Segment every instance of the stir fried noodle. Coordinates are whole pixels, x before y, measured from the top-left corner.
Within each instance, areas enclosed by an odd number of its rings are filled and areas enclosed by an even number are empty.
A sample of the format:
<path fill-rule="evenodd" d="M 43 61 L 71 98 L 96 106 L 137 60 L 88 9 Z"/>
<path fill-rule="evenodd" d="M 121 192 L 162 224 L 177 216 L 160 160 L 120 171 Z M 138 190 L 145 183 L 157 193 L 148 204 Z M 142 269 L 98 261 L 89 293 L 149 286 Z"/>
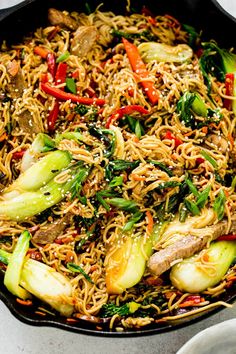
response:
<path fill-rule="evenodd" d="M 233 239 L 236 203 L 235 184 L 235 126 L 234 95 L 225 79 L 206 71 L 205 59 L 217 56 L 217 42 L 201 43 L 201 35 L 169 15 L 154 16 L 145 9 L 141 14 L 117 15 L 111 12 L 102 12 L 101 7 L 91 14 L 61 12 L 54 9 L 49 9 L 49 24 L 24 38 L 21 43 L 12 45 L 3 42 L 0 54 L 0 187 L 0 250 L 13 253 L 20 236 L 26 229 L 31 234 L 30 243 L 24 261 L 32 259 L 49 266 L 69 280 L 71 292 L 61 297 L 62 302 L 72 307 L 67 320 L 76 321 L 82 319 L 101 325 L 106 322 L 113 329 L 135 328 L 177 319 L 221 305 L 230 306 L 220 300 L 220 295 L 233 285 L 236 276 L 233 259 L 236 254 Z M 174 273 L 190 256 L 195 265 L 194 271 L 202 274 L 211 282 L 199 290 L 185 287 Z M 234 254 L 220 279 L 214 281 L 218 273 L 218 260 L 209 255 L 211 247 L 221 242 L 234 248 Z M 53 167 L 56 159 L 49 164 L 49 177 L 30 189 L 38 177 L 44 180 L 44 175 L 31 175 L 33 166 L 57 151 L 65 153 L 65 164 L 60 159 L 61 167 Z M 58 198 L 47 204 L 53 193 L 49 184 L 64 191 Z M 27 175 L 26 187 L 18 183 L 21 177 Z M 47 310 L 46 299 L 35 295 L 45 302 L 40 311 Z M 7 267 L 0 255 L 0 266 L 4 271 Z M 30 202 L 17 203 L 27 197 L 31 193 Z M 34 202 L 36 194 L 40 198 Z"/>

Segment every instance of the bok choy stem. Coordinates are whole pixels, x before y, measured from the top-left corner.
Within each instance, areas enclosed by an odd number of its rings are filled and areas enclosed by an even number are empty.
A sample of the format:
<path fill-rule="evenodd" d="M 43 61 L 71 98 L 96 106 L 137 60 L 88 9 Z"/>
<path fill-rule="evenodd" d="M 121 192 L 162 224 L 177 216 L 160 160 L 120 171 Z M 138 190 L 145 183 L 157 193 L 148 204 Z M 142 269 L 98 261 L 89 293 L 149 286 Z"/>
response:
<path fill-rule="evenodd" d="M 23 265 L 20 273 L 19 284 L 23 287 L 21 290 L 26 292 L 30 297 L 30 293 L 49 305 L 53 308 L 58 311 L 64 316 L 70 316 L 73 311 L 73 305 L 71 305 L 70 300 L 72 293 L 72 287 L 68 278 L 47 265 L 32 259 L 23 258 Z M 0 248 L 0 260 L 3 264 L 8 264 L 6 274 L 11 263 L 14 268 L 18 269 L 14 259 L 14 255 L 5 251 Z M 20 238 L 17 245 L 22 246 Z M 28 235 L 24 234 L 24 238 Z M 13 293 L 18 296 L 15 291 Z M 14 249 L 18 252 L 17 248 Z"/>
<path fill-rule="evenodd" d="M 81 167 L 81 164 L 74 164 L 63 170 L 63 174 L 68 174 L 68 178 L 65 182 L 61 183 L 58 182 L 54 179 L 50 180 L 47 184 L 36 191 L 28 191 L 16 196 L 12 199 L 6 200 L 0 202 L 0 215 L 8 218 L 12 220 L 21 221 L 38 214 L 43 211 L 52 206 L 56 204 L 66 197 L 72 190 L 79 174 L 85 169 L 87 171 L 87 167 Z"/>

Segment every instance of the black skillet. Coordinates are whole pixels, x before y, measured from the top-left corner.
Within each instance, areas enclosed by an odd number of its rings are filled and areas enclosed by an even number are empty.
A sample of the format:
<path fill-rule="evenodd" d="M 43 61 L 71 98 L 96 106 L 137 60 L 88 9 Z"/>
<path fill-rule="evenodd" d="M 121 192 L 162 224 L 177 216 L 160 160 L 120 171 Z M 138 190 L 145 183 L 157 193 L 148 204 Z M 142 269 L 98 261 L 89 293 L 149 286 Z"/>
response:
<path fill-rule="evenodd" d="M 144 4 L 150 9 L 153 13 L 163 15 L 167 13 L 177 18 L 180 22 L 188 24 L 195 27 L 198 31 L 202 30 L 202 40 L 215 39 L 222 47 L 236 47 L 235 33 L 236 27 L 236 20 L 220 7 L 216 0 L 167 0 L 161 1 L 153 0 L 131 0 L 131 8 L 135 8 L 135 11 L 139 12 Z M 94 323 L 83 320 L 74 323 L 68 321 L 64 318 L 54 314 L 46 313 L 43 317 L 40 313 L 42 304 L 34 298 L 33 305 L 29 307 L 19 304 L 14 296 L 7 291 L 3 284 L 2 278 L 0 272 L 0 298 L 5 304 L 14 316 L 21 321 L 30 325 L 55 327 L 70 331 L 92 335 L 124 337 L 125 336 L 135 336 L 156 334 L 178 329 L 185 326 L 208 317 L 223 309 L 223 307 L 214 308 L 203 313 L 196 314 L 174 322 L 159 324 L 155 323 L 142 329 L 128 329 L 122 332 L 117 332 L 109 330 L 107 323 Z M 61 10 L 76 11 L 80 12 L 85 10 L 85 1 L 65 0 L 27 0 L 9 9 L 0 11 L 0 43 L 4 40 L 15 43 L 21 40 L 23 35 L 41 26 L 47 25 L 47 11 L 49 7 L 54 7 Z M 118 14 L 124 14 L 126 10 L 126 0 L 115 0 L 111 1 L 103 0 L 102 11 L 110 10 Z M 228 290 L 221 296 L 219 300 L 231 303 L 236 302 L 236 287 Z M 87 1 L 93 11 L 101 2 L 101 0 L 91 0 Z"/>

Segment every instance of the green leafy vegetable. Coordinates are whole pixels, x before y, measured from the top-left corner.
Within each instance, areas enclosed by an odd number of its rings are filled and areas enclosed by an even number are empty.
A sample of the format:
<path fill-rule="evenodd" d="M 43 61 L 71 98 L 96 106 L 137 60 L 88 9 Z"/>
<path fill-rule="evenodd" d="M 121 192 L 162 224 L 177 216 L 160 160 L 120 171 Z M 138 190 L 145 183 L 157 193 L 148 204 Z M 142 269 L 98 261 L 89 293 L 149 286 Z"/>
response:
<path fill-rule="evenodd" d="M 62 53 L 56 60 L 56 63 L 63 62 L 67 60 L 69 58 L 70 54 L 67 50 L 66 52 Z"/>
<path fill-rule="evenodd" d="M 140 306 L 141 305 L 137 303 L 133 301 L 132 301 L 119 306 L 113 303 L 108 303 L 103 305 L 100 311 L 99 316 L 103 318 L 111 317 L 115 315 L 124 316 L 126 316 L 132 314 L 136 312 Z"/>
<path fill-rule="evenodd" d="M 210 162 L 212 166 L 216 169 L 218 168 L 218 165 L 214 158 L 211 157 L 205 150 L 201 150 L 200 153 L 206 160 Z"/>
<path fill-rule="evenodd" d="M 188 32 L 188 44 L 193 48 L 195 48 L 196 44 L 197 44 L 200 37 L 199 33 L 197 32 L 195 28 L 189 25 L 185 24 L 182 25 L 182 26 L 185 31 Z"/>
<path fill-rule="evenodd" d="M 164 164 L 160 162 L 152 160 L 148 161 L 148 162 L 154 165 L 159 167 L 160 169 L 161 170 L 167 173 L 168 176 L 171 177 L 173 176 L 173 173 L 171 169 L 169 168 Z"/>
<path fill-rule="evenodd" d="M 132 216 L 127 222 L 124 226 L 122 230 L 124 232 L 126 232 L 131 231 L 134 226 L 144 215 L 144 214 L 138 211 L 139 212 L 135 212 Z"/>
<path fill-rule="evenodd" d="M 104 152 L 104 156 L 109 157 L 113 155 L 115 150 L 116 136 L 115 132 L 113 130 L 101 128 L 97 128 L 93 125 L 92 124 L 89 128 L 89 133 L 94 136 L 100 140 L 105 144 L 106 148 L 106 149 Z M 111 138 L 107 137 L 110 136 L 111 136 Z"/>
<path fill-rule="evenodd" d="M 83 268 L 78 265 L 77 265 L 73 263 L 67 263 L 67 268 L 73 272 L 78 272 L 82 274 L 86 280 L 88 280 L 91 284 L 95 284 L 94 283 L 89 275 L 85 272 Z"/>
<path fill-rule="evenodd" d="M 68 90 L 69 91 L 75 94 L 77 93 L 77 89 L 75 81 L 73 78 L 66 78 L 66 87 Z"/>
<path fill-rule="evenodd" d="M 213 205 L 213 209 L 216 213 L 218 218 L 218 220 L 220 220 L 224 217 L 224 213 L 225 207 L 226 197 L 224 191 L 221 189 L 218 194 L 215 200 Z"/>
<path fill-rule="evenodd" d="M 23 299 L 26 299 L 30 297 L 29 293 L 19 285 L 20 281 L 21 273 L 24 263 L 25 256 L 29 248 L 29 244 L 31 236 L 29 232 L 26 229 L 19 237 L 16 245 L 14 250 L 8 263 L 7 269 L 5 273 L 4 280 L 4 284 L 11 293 Z"/>

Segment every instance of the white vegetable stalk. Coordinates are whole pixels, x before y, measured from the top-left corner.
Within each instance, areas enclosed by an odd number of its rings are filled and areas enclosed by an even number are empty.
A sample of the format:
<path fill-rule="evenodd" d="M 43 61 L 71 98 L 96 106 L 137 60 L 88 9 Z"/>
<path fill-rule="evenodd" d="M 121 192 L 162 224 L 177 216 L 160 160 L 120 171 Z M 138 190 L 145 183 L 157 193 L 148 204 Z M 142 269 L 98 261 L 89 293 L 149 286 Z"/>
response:
<path fill-rule="evenodd" d="M 204 263 L 201 259 L 198 254 L 182 261 L 172 267 L 170 274 L 170 280 L 175 287 L 181 291 L 193 293 L 198 293 L 204 291 L 208 288 L 217 285 L 227 272 L 236 255 L 236 242 L 232 241 L 215 241 L 217 242 L 212 242 L 208 249 L 204 253 Z"/>

